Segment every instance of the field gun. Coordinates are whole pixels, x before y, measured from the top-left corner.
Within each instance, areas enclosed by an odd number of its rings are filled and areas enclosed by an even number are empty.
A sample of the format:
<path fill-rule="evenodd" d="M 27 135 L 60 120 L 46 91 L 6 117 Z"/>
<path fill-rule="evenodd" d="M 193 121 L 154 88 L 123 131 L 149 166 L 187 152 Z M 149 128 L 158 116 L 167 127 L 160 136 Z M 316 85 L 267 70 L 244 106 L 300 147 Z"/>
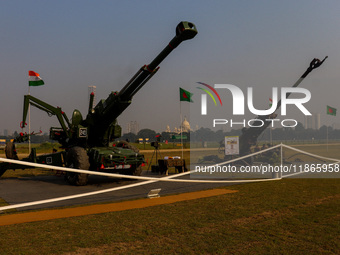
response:
<path fill-rule="evenodd" d="M 24 101 L 23 118 L 21 126 L 22 128 L 26 126 L 26 118 L 28 111 L 30 105 L 35 107 L 57 117 L 61 127 L 50 127 L 50 138 L 59 142 L 65 150 L 61 153 L 48 154 L 49 162 L 54 165 L 53 161 L 61 162 L 67 166 L 79 169 L 108 172 L 116 172 L 127 174 L 140 175 L 142 170 L 142 165 L 145 161 L 143 155 L 139 153 L 137 149 L 125 142 L 120 142 L 115 146 L 109 146 L 115 139 L 121 137 L 121 129 L 116 120 L 131 103 L 133 97 L 149 80 L 159 69 L 158 65 L 181 43 L 186 40 L 192 39 L 196 36 L 197 32 L 195 25 L 190 22 L 183 21 L 178 24 L 176 28 L 176 34 L 166 47 L 155 57 L 151 63 L 140 68 L 136 73 L 119 92 L 112 92 L 106 100 L 101 100 L 94 108 L 94 94 L 91 92 L 88 112 L 85 120 L 78 109 L 73 111 L 70 121 L 61 108 L 52 106 L 41 100 L 30 95 L 24 95 Z M 70 184 L 79 185 L 86 185 L 88 180 L 88 175 L 86 174 L 67 172 L 65 178 Z M 0 165 L 0 176 L 5 170 L 10 169 L 10 164 Z M 11 151 L 16 149 L 14 145 L 10 144 L 6 149 L 9 155 L 15 155 Z M 34 157 L 30 156 L 26 161 L 41 161 L 38 157 Z"/>
<path fill-rule="evenodd" d="M 281 100 L 279 100 L 276 109 L 273 114 L 267 115 L 260 115 L 256 117 L 258 121 L 254 121 L 251 127 L 242 129 L 242 133 L 239 140 L 239 146 L 240 156 L 247 155 L 251 153 L 251 147 L 257 145 L 257 139 L 272 122 L 270 119 L 274 119 L 278 116 L 275 112 L 281 107 Z M 303 74 L 296 82 L 292 87 L 297 87 L 307 76 L 311 71 L 319 67 L 327 59 L 327 55 L 322 61 L 316 58 L 311 61 L 309 66 Z M 285 98 L 288 98 L 290 94 L 288 92 Z"/>

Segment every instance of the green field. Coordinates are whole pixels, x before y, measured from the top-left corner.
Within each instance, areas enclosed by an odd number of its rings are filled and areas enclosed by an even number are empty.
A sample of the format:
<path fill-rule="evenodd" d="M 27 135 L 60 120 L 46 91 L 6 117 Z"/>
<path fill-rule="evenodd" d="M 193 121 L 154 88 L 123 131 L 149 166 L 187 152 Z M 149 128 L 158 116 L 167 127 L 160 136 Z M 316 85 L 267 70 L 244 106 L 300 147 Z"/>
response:
<path fill-rule="evenodd" d="M 340 254 L 340 179 L 284 179 L 276 182 L 255 183 L 230 186 L 227 188 L 238 190 L 239 192 L 220 196 L 140 209 L 55 220 L 6 226 L 0 227 L 0 246 L 1 254 Z M 340 145 L 330 145 L 327 150 L 326 145 L 313 146 L 307 145 L 296 147 L 320 155 L 339 158 Z M 178 155 L 179 151 L 166 151 L 163 156 L 174 156 L 170 153 Z M 145 152 L 145 158 L 151 158 L 153 151 Z M 0 197 L 0 205 L 7 204 Z M 185 152 L 185 158 L 189 157 L 189 152 Z M 286 154 L 293 153 L 286 150 Z"/>
<path fill-rule="evenodd" d="M 271 182 L 231 186 L 240 192 L 220 196 L 140 209 L 95 215 L 0 227 L 0 240 L 1 254 L 185 254 L 340 254 L 340 179 L 293 179 Z"/>

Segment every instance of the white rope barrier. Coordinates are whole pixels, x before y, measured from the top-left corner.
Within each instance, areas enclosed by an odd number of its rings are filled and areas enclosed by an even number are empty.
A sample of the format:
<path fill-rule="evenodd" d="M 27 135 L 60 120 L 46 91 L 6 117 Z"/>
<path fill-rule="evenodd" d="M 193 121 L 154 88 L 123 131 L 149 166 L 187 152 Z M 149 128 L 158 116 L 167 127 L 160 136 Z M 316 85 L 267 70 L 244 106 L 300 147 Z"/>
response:
<path fill-rule="evenodd" d="M 8 159 L 0 158 L 0 161 L 11 163 L 18 163 L 29 166 L 36 167 L 66 171 L 90 174 L 103 176 L 124 178 L 137 179 L 148 180 L 143 182 L 113 188 L 97 191 L 62 197 L 43 200 L 6 206 L 0 207 L 0 212 L 6 210 L 14 209 L 19 208 L 55 202 L 72 199 L 101 194 L 110 192 L 149 184 L 161 181 L 189 182 L 202 183 L 234 183 L 270 181 L 280 180 L 280 178 L 270 179 L 241 180 L 217 180 L 213 181 L 205 180 L 194 180 L 172 179 L 174 178 L 190 174 L 191 173 L 196 172 L 196 170 L 192 170 L 187 172 L 177 174 L 170 176 L 158 178 L 152 177 L 130 176 L 118 174 L 96 172 L 85 170 L 81 170 L 77 169 L 60 167 L 54 166 L 21 161 Z"/>
<path fill-rule="evenodd" d="M 120 178 L 124 178 L 140 180 L 144 180 L 144 182 L 141 182 L 122 186 L 103 190 L 56 198 L 43 200 L 0 207 L 0 211 L 24 207 L 49 203 L 72 199 L 106 193 L 149 184 L 161 181 L 183 182 L 192 183 L 214 183 L 218 184 L 227 183 L 247 183 L 269 181 L 275 181 L 290 177 L 296 175 L 303 174 L 304 172 L 295 173 L 282 176 L 281 178 L 263 179 L 235 180 L 199 180 L 177 179 L 173 179 L 175 178 L 197 172 L 197 170 L 193 170 L 186 172 L 177 174 L 170 176 L 158 178 L 154 177 L 136 176 L 124 175 L 120 174 L 97 172 L 93 171 L 69 168 L 55 166 L 22 161 L 2 158 L 0 158 L 0 161 L 17 164 L 25 165 L 36 168 L 42 168 L 79 173 L 103 176 Z M 337 164 L 340 160 L 331 158 L 324 157 L 310 153 L 282 144 L 280 144 L 267 149 L 234 159 L 213 165 L 218 166 L 230 163 L 244 159 L 273 149 L 286 147 L 286 148 L 315 157 L 322 158 L 327 160 L 336 161 Z"/>
<path fill-rule="evenodd" d="M 67 196 L 56 198 L 49 199 L 32 202 L 23 203 L 19 204 L 1 207 L 0 208 L 0 212 L 6 210 L 13 209 L 30 206 L 43 204 L 50 203 L 67 200 L 78 198 L 95 195 L 110 192 L 134 187 L 144 185 L 155 182 L 156 181 L 144 181 L 146 182 L 137 183 L 114 188 L 97 191 L 79 194 L 75 195 Z"/>
<path fill-rule="evenodd" d="M 61 167 L 51 165 L 39 164 L 35 163 L 16 160 L 0 158 L 0 161 L 30 166 L 35 168 L 39 168 L 54 169 L 54 170 L 71 172 L 80 173 L 94 175 L 121 178 L 141 180 L 165 181 L 170 182 L 181 182 L 204 183 L 238 183 L 243 180 L 198 180 L 176 179 L 172 179 L 174 178 L 193 173 L 198 172 L 198 170 L 191 170 L 187 172 L 177 174 L 170 177 L 172 178 L 165 178 L 138 176 L 128 175 L 109 173 L 100 172 L 85 170 L 71 168 Z M 254 182 L 272 180 L 270 179 L 257 179 L 253 180 L 244 180 L 246 182 Z M 223 164 L 230 162 L 228 161 Z"/>
<path fill-rule="evenodd" d="M 283 144 L 281 144 L 282 146 L 283 147 L 293 150 L 297 152 L 298 152 L 314 157 L 331 161 L 335 161 L 336 162 L 331 164 L 334 164 L 339 163 L 340 161 L 339 159 L 337 159 L 325 157 L 318 155 L 307 152 L 290 146 Z"/>

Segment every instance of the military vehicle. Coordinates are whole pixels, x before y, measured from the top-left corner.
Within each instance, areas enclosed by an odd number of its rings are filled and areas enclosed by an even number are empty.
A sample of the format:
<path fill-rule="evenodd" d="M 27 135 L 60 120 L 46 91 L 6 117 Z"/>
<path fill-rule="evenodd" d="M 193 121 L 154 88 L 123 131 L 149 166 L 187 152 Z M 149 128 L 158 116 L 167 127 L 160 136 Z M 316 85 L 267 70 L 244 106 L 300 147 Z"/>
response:
<path fill-rule="evenodd" d="M 176 28 L 176 35 L 151 63 L 142 67 L 136 73 L 119 92 L 112 92 L 106 100 L 101 100 L 95 107 L 93 106 L 94 94 L 91 94 L 87 116 L 84 118 L 79 110 L 75 109 L 70 121 L 61 108 L 52 106 L 41 100 L 30 95 L 24 95 L 24 102 L 23 119 L 21 123 L 22 128 L 26 126 L 26 118 L 28 111 L 30 105 L 46 112 L 50 115 L 55 115 L 60 123 L 60 127 L 50 127 L 50 138 L 59 142 L 64 151 L 40 156 L 36 156 L 34 148 L 28 158 L 22 159 L 25 161 L 49 164 L 59 166 L 67 165 L 67 167 L 94 171 L 111 172 L 116 172 L 131 175 L 140 175 L 142 170 L 142 165 L 145 161 L 143 155 L 139 153 L 137 149 L 124 142 L 119 142 L 112 147 L 112 142 L 121 136 L 121 127 L 117 124 L 117 119 L 131 103 L 133 97 L 149 80 L 159 69 L 158 65 L 181 43 L 186 40 L 192 39 L 196 36 L 197 32 L 195 25 L 190 22 L 183 21 L 178 24 Z M 81 173 L 66 172 L 65 178 L 70 184 L 77 185 L 86 185 L 88 181 L 88 175 Z M 22 142 L 28 139 L 30 134 L 24 135 L 22 134 L 12 142 L 8 143 L 5 150 L 7 158 L 18 159 L 15 149 L 15 142 Z M 24 169 L 29 167 L 18 164 L 0 163 L 0 176 L 8 169 Z"/>

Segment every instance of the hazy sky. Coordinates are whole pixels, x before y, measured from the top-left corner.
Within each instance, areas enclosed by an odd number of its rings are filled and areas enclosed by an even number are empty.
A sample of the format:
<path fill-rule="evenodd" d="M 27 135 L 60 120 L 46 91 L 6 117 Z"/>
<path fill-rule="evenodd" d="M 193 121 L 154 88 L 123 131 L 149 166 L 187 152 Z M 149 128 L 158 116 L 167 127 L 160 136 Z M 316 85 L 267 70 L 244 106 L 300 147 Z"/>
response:
<path fill-rule="evenodd" d="M 1 38 L 0 83 L 0 131 L 7 129 L 20 131 L 19 124 L 22 117 L 23 97 L 28 91 L 28 69 L 38 72 L 45 82 L 44 86 L 31 88 L 31 94 L 55 106 L 60 106 L 70 118 L 73 109 L 77 108 L 86 116 L 88 105 L 88 86 L 95 85 L 97 89 L 97 99 L 106 99 L 111 91 L 119 91 L 142 65 L 150 63 L 175 35 L 175 27 L 182 20 L 194 22 L 199 34 L 192 40 L 184 42 L 164 60 L 159 71 L 133 99 L 132 104 L 118 120 L 124 130 L 128 121 L 138 121 L 141 128 L 149 128 L 159 131 L 165 130 L 166 125 L 179 126 L 179 86 L 194 93 L 194 100 L 200 100 L 201 91 L 196 89 L 198 80 L 212 85 L 216 83 L 229 83 L 237 85 L 241 88 L 253 87 L 260 108 L 268 105 L 267 99 L 273 86 L 279 87 L 290 86 L 300 77 L 314 57 L 319 58 L 330 56 L 323 66 L 311 73 L 300 86 L 310 90 L 313 99 L 305 106 L 313 113 L 321 113 L 322 125 L 339 122 L 339 116 L 333 117 L 325 114 L 327 104 L 340 109 L 339 97 L 340 93 L 340 2 L 308 0 L 300 1 L 114 1 L 46 1 L 0 1 L 0 34 Z M 34 108 L 31 118 L 32 129 L 47 132 L 51 125 L 58 126 L 57 120 Z M 189 103 L 182 103 L 182 115 L 189 115 Z M 304 117 L 298 113 L 294 117 L 302 122 Z"/>

